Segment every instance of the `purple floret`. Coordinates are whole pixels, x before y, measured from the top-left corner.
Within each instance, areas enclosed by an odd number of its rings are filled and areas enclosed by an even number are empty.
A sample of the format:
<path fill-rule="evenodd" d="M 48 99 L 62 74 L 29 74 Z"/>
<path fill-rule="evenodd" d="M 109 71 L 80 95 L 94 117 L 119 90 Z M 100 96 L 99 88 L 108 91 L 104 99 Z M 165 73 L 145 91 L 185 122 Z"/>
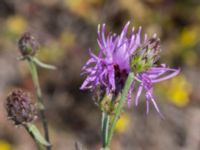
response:
<path fill-rule="evenodd" d="M 98 36 L 97 40 L 99 47 L 99 52 L 97 56 L 89 49 L 90 58 L 82 68 L 82 74 L 86 74 L 87 77 L 81 86 L 81 90 L 87 89 L 91 89 L 89 90 L 95 91 L 99 86 L 105 90 L 107 94 L 114 94 L 116 95 L 122 91 L 124 85 L 129 73 L 133 71 L 135 75 L 135 79 L 132 84 L 131 88 L 129 90 L 128 99 L 127 97 L 129 103 L 131 99 L 131 95 L 133 91 L 136 86 L 134 86 L 137 81 L 139 84 L 135 99 L 135 103 L 137 106 L 140 96 L 144 88 L 146 100 L 146 112 L 149 113 L 149 102 L 152 102 L 156 110 L 160 113 L 159 109 L 154 99 L 153 92 L 153 88 L 152 84 L 158 82 L 171 78 L 179 73 L 180 69 L 171 69 L 162 64 L 160 67 L 156 67 L 154 64 L 141 72 L 136 72 L 138 71 L 131 68 L 131 59 L 134 59 L 134 55 L 139 54 L 144 52 L 144 45 L 149 42 L 152 45 L 151 39 L 148 39 L 146 34 L 143 41 L 141 41 L 141 27 L 139 27 L 138 31 L 135 33 L 133 28 L 129 36 L 127 36 L 127 32 L 130 22 L 127 22 L 122 31 L 120 35 L 115 34 L 110 32 L 106 37 L 105 34 L 105 24 L 98 26 Z M 156 50 L 152 50 L 150 54 L 153 59 L 152 53 Z M 151 48 L 151 45 L 147 48 Z M 156 42 L 156 47 L 158 47 L 157 44 Z"/>

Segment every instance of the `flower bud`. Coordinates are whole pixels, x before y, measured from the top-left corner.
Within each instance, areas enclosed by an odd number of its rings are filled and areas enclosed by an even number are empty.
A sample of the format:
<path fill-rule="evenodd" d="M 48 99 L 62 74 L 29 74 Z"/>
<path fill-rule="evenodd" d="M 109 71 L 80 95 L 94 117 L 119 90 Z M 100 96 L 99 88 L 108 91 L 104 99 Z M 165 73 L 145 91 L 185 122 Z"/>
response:
<path fill-rule="evenodd" d="M 15 90 L 10 93 L 7 98 L 6 105 L 7 112 L 9 119 L 13 120 L 15 125 L 24 124 L 33 121 L 36 117 L 36 111 L 35 107 L 32 102 L 31 104 L 31 99 L 28 93 L 25 92 L 19 89 L 17 90 Z"/>
<path fill-rule="evenodd" d="M 131 63 L 131 67 L 132 71 L 137 72 L 137 73 L 142 72 L 149 68 L 153 66 L 156 61 L 158 60 L 160 51 L 161 51 L 160 46 L 160 39 L 155 36 L 146 41 L 144 45 L 138 49 L 134 55 L 132 56 Z"/>
<path fill-rule="evenodd" d="M 33 35 L 32 35 L 28 32 L 26 33 L 24 33 L 21 38 L 20 38 L 18 42 L 18 46 L 20 51 L 23 56 L 33 56 L 37 53 L 36 52 L 39 48 L 39 44 L 37 40 L 35 39 Z"/>

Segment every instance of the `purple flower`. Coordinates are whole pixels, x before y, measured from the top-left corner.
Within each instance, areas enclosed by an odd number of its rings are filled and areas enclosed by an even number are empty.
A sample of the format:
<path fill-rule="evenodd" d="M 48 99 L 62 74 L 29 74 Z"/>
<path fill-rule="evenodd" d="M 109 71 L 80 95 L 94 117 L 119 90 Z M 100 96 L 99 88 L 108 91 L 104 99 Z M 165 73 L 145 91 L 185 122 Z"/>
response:
<path fill-rule="evenodd" d="M 149 108 L 149 102 L 152 102 L 156 110 L 160 112 L 158 107 L 154 99 L 153 94 L 153 89 L 152 84 L 158 82 L 168 79 L 178 74 L 179 70 L 167 68 L 166 65 L 162 65 L 159 67 L 154 66 L 158 58 L 158 54 L 160 50 L 159 40 L 155 35 L 151 38 L 148 38 L 146 34 L 143 41 L 141 41 L 141 26 L 135 34 L 133 27 L 129 36 L 127 36 L 127 32 L 130 22 L 127 22 L 122 31 L 120 35 L 115 34 L 110 32 L 106 37 L 105 32 L 105 24 L 98 26 L 98 36 L 97 40 L 99 47 L 99 52 L 97 56 L 89 50 L 90 58 L 82 68 L 82 74 L 86 74 L 87 77 L 81 86 L 81 89 L 89 89 L 93 91 L 100 87 L 102 91 L 103 90 L 108 94 L 116 95 L 121 92 L 123 88 L 128 75 L 131 71 L 135 73 L 135 78 L 129 91 L 128 98 L 127 98 L 129 103 L 131 99 L 131 95 L 132 91 L 136 88 L 135 83 L 138 81 L 139 85 L 135 100 L 135 104 L 137 105 L 140 96 L 144 88 L 146 99 L 146 111 L 148 114 Z"/>

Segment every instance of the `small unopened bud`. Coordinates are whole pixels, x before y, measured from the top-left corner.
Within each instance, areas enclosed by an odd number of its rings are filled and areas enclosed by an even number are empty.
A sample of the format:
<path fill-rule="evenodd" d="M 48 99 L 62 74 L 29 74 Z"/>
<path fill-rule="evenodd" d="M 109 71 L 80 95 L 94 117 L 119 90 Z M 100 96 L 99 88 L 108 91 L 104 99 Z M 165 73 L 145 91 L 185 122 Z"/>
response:
<path fill-rule="evenodd" d="M 142 51 L 143 51 L 143 59 L 145 59 L 145 58 L 153 62 L 154 63 L 158 60 L 159 56 L 160 51 L 161 53 L 160 43 L 160 39 L 156 37 L 153 37 L 149 39 L 145 45 Z"/>
<path fill-rule="evenodd" d="M 153 66 L 156 61 L 158 60 L 160 51 L 161 51 L 160 44 L 160 39 L 155 36 L 147 40 L 143 46 L 139 48 L 133 56 L 131 60 L 131 67 L 132 71 L 137 72 L 142 72 L 149 68 Z"/>
<path fill-rule="evenodd" d="M 9 94 L 6 100 L 6 106 L 7 112 L 9 119 L 13 120 L 15 125 L 24 124 L 28 123 L 32 121 L 36 118 L 36 109 L 34 104 L 32 102 L 31 104 L 31 99 L 28 93 L 25 92 L 19 89 L 17 90 L 15 90 Z"/>
<path fill-rule="evenodd" d="M 33 35 L 32 35 L 28 32 L 26 33 L 24 33 L 21 37 L 18 42 L 18 46 L 20 51 L 23 56 L 33 56 L 37 53 L 36 52 L 39 48 L 39 44 L 37 40 L 35 39 Z"/>

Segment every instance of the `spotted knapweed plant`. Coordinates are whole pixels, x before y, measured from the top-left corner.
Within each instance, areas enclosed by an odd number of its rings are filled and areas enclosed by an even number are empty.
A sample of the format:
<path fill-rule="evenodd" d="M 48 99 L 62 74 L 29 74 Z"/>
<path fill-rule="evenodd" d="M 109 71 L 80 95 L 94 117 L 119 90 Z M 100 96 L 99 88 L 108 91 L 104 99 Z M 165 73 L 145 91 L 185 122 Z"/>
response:
<path fill-rule="evenodd" d="M 39 48 L 39 44 L 32 34 L 28 33 L 24 33 L 19 40 L 18 45 L 20 51 L 22 56 L 19 57 L 19 60 L 24 60 L 28 62 L 34 86 L 37 99 L 36 105 L 33 105 L 30 98 L 29 94 L 28 94 L 22 90 L 15 90 L 11 92 L 8 96 L 6 100 L 6 108 L 8 115 L 9 119 L 13 121 L 15 125 L 21 125 L 25 128 L 36 143 L 39 150 L 44 150 L 44 148 L 47 150 L 51 150 L 51 145 L 49 137 L 48 125 L 47 120 L 45 113 L 45 107 L 41 89 L 40 86 L 37 68 L 37 66 L 47 69 L 56 69 L 55 67 L 44 63 L 39 60 L 35 57 L 35 55 Z M 37 109 L 39 113 L 38 117 L 40 117 L 44 131 L 44 138 L 33 122 L 35 115 Z"/>
<path fill-rule="evenodd" d="M 30 94 L 20 89 L 15 89 L 7 96 L 6 101 L 6 108 L 8 117 L 12 122 L 13 120 L 14 125 L 19 126 L 23 126 L 29 134 L 34 140 L 38 148 L 38 150 L 42 150 L 43 149 L 43 145 L 48 146 L 49 146 L 49 144 L 43 137 L 40 132 L 34 124 L 33 122 L 34 122 L 37 117 L 37 110 L 36 106 L 33 102 L 31 98 Z"/>
<path fill-rule="evenodd" d="M 162 81 L 166 80 L 173 77 L 179 73 L 180 69 L 172 69 L 168 67 L 164 64 L 156 65 L 156 63 L 159 57 L 159 53 L 161 52 L 160 44 L 160 40 L 155 33 L 152 37 L 148 37 L 145 33 L 144 38 L 142 38 L 141 33 L 141 27 L 135 32 L 133 27 L 129 35 L 127 33 L 130 22 L 127 22 L 122 31 L 119 35 L 111 32 L 106 34 L 105 28 L 105 24 L 98 26 L 98 36 L 97 40 L 99 48 L 99 51 L 97 55 L 90 50 L 89 51 L 90 57 L 82 69 L 82 74 L 85 74 L 87 76 L 80 88 L 82 90 L 88 89 L 92 91 L 96 96 L 96 100 L 98 105 L 102 112 L 102 123 L 101 127 L 102 137 L 102 149 L 109 149 L 116 123 L 119 118 L 126 100 L 129 106 L 132 99 L 132 95 L 133 91 L 137 91 L 135 95 L 135 105 L 138 105 L 139 98 L 141 95 L 142 91 L 145 91 L 146 103 L 146 113 L 150 112 L 149 111 L 149 104 L 152 103 L 158 113 L 162 116 L 153 94 L 153 84 Z"/>

